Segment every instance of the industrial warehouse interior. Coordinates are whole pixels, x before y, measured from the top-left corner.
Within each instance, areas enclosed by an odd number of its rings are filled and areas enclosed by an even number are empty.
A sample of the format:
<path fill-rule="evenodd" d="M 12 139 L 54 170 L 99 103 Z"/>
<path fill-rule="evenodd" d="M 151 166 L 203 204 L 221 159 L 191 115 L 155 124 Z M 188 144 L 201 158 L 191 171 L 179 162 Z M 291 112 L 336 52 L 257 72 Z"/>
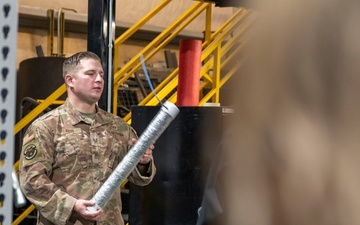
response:
<path fill-rule="evenodd" d="M 360 4 L 355 0 L 286 1 L 238 0 L 199 1 L 195 0 L 80 0 L 76 1 L 0 0 L 0 137 L 0 224 L 9 225 L 72 225 L 197 225 L 360 224 L 360 198 L 356 191 L 360 188 L 359 165 L 360 108 L 356 98 L 360 89 L 360 50 L 358 43 L 360 36 Z M 91 107 L 95 110 L 91 115 L 73 105 L 74 95 L 82 100 L 86 99 L 86 80 L 103 85 Z M 87 60 L 98 64 L 94 78 L 86 70 L 86 79 L 70 73 L 80 73 Z M 69 107 L 83 120 L 78 125 L 69 123 L 67 115 L 56 115 Z M 83 83 L 69 84 L 69 78 Z M 81 148 L 86 140 L 90 149 Z M 95 53 L 82 57 L 81 52 Z M 108 126 L 110 130 L 101 130 L 100 126 Z M 67 168 L 60 163 L 72 164 Z"/>

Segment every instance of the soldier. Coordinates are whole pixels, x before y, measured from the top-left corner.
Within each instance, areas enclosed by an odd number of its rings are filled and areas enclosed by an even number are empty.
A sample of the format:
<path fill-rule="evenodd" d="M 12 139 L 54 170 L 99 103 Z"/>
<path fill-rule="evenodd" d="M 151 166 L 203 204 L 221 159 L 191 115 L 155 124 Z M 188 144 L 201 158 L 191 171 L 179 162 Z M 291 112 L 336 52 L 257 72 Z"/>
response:
<path fill-rule="evenodd" d="M 20 161 L 20 182 L 22 190 L 30 202 L 34 204 L 37 210 L 37 224 L 46 225 L 52 224 L 65 225 L 75 224 L 120 225 L 124 224 L 121 212 L 122 207 L 121 200 L 120 187 L 114 194 L 104 208 L 93 212 L 89 211 L 87 207 L 92 206 L 96 203 L 91 199 L 97 191 L 115 169 L 137 138 L 136 131 L 119 117 L 100 109 L 96 104 L 102 94 L 104 83 L 103 77 L 104 73 L 99 57 L 95 54 L 90 52 L 81 52 L 65 59 L 63 66 L 63 77 L 66 83 L 68 96 L 64 104 L 34 121 L 25 133 Z M 128 178 L 130 182 L 141 186 L 149 184 L 155 175 L 156 170 L 153 160 L 152 151 L 155 146 L 150 146 Z"/>

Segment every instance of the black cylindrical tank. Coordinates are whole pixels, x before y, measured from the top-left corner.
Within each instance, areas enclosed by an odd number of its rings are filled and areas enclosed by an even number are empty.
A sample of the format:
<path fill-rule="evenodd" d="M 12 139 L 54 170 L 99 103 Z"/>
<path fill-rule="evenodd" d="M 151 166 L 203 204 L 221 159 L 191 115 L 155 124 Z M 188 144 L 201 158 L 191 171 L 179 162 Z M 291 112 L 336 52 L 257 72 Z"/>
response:
<path fill-rule="evenodd" d="M 20 115 L 20 106 L 21 102 L 25 97 L 29 97 L 35 99 L 45 99 L 59 87 L 64 83 L 62 76 L 62 66 L 64 59 L 63 57 L 38 57 L 34 58 L 30 58 L 25 60 L 20 63 L 17 78 L 17 108 L 17 120 L 26 115 Z M 63 95 L 60 99 L 65 99 L 67 95 Z M 21 113 L 23 114 L 27 112 Z"/>
<path fill-rule="evenodd" d="M 222 136 L 222 127 L 223 123 L 221 107 L 179 107 L 180 111 L 178 115 L 160 137 L 155 144 L 155 148 L 153 152 L 157 172 L 152 182 L 148 186 L 140 187 L 130 184 L 129 205 L 129 223 L 135 225 L 174 225 L 195 224 L 198 217 L 198 211 L 201 206 L 207 175 L 216 150 Z M 138 106 L 133 108 L 132 113 L 132 126 L 141 134 L 161 107 Z"/>

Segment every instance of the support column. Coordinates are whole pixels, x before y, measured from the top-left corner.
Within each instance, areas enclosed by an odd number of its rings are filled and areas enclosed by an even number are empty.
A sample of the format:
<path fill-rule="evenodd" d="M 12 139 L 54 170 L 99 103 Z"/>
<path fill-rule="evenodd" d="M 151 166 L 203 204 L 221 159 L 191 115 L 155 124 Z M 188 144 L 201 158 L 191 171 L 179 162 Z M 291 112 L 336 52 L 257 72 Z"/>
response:
<path fill-rule="evenodd" d="M 99 107 L 111 113 L 113 97 L 112 95 L 113 83 L 113 75 L 114 71 L 113 66 L 114 49 L 115 35 L 115 12 L 116 0 L 88 0 L 88 42 L 87 47 L 88 51 L 92 51 L 98 55 L 102 61 L 102 65 L 104 70 L 104 90 L 102 95 L 98 103 Z"/>

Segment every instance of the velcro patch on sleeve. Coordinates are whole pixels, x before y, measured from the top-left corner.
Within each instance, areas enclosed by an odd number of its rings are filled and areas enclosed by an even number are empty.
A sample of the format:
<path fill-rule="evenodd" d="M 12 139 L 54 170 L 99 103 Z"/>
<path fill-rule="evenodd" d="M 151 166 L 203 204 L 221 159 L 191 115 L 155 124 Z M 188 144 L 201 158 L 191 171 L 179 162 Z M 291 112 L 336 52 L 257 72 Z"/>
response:
<path fill-rule="evenodd" d="M 24 166 L 34 163 L 33 162 L 40 160 L 42 156 L 42 154 L 39 148 L 39 144 L 38 140 L 32 135 L 30 136 L 25 136 L 24 138 L 22 150 L 23 163 L 23 167 Z"/>
<path fill-rule="evenodd" d="M 24 154 L 24 158 L 27 160 L 29 160 L 33 159 L 36 155 L 38 151 L 37 147 L 33 144 L 30 144 L 26 146 L 23 153 Z"/>

